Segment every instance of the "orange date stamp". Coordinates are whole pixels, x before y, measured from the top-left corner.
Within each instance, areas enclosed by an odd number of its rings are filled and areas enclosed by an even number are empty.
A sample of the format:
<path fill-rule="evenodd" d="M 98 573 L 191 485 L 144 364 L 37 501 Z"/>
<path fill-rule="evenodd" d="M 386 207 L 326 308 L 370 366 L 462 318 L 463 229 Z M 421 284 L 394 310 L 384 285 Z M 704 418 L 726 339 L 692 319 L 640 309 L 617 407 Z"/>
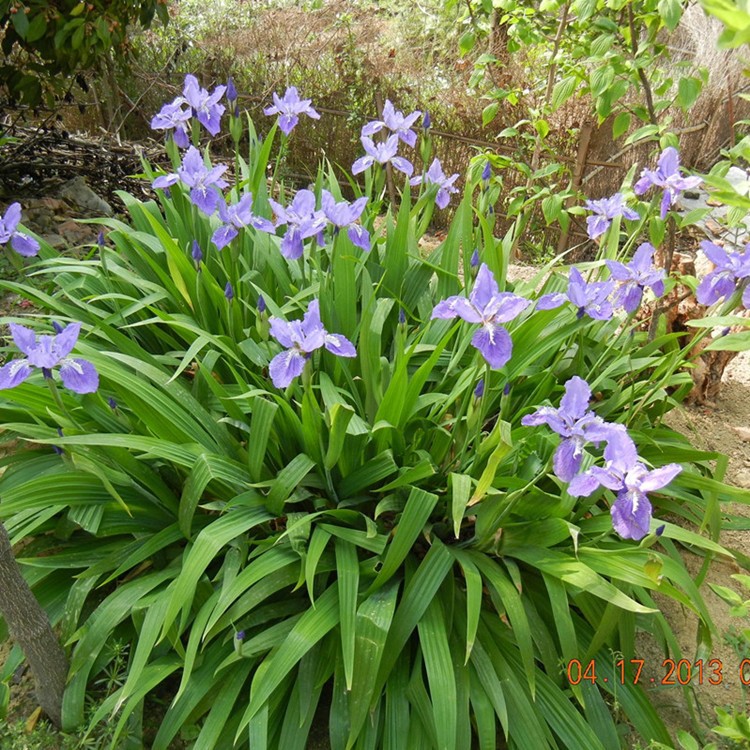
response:
<path fill-rule="evenodd" d="M 736 667 L 727 666 L 721 659 L 702 660 L 674 659 L 668 658 L 663 660 L 658 674 L 647 679 L 642 674 L 646 659 L 620 659 L 606 665 L 595 659 L 584 662 L 574 658 L 567 663 L 566 676 L 569 684 L 576 686 L 584 682 L 595 684 L 606 683 L 623 684 L 635 684 L 646 683 L 658 685 L 722 685 L 725 679 L 733 682 L 736 678 L 744 686 L 750 686 L 750 658 L 742 659 Z"/>

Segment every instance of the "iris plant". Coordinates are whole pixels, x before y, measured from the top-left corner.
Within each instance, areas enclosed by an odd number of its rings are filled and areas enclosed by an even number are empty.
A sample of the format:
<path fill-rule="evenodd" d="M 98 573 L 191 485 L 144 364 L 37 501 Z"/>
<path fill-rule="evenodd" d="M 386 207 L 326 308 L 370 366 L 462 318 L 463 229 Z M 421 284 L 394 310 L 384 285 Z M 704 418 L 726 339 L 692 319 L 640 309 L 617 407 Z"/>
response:
<path fill-rule="evenodd" d="M 18 226 L 21 220 L 22 210 L 20 203 L 14 202 L 8 208 L 3 216 L 0 216 L 0 245 L 4 245 L 10 242 L 12 248 L 19 254 L 26 257 L 36 256 L 40 248 L 39 243 L 33 238 L 22 232 L 18 231 Z"/>
<path fill-rule="evenodd" d="M 368 201 L 368 197 L 361 197 L 351 203 L 345 201 L 337 202 L 331 193 L 327 190 L 322 190 L 321 208 L 328 221 L 333 224 L 336 230 L 347 228 L 348 237 L 353 244 L 368 252 L 371 247 L 369 232 L 363 226 L 355 223 L 361 216 Z"/>
<path fill-rule="evenodd" d="M 152 184 L 153 188 L 165 189 L 180 181 L 191 188 L 190 197 L 193 204 L 208 215 L 212 215 L 218 206 L 223 202 L 220 190 L 228 186 L 227 182 L 221 177 L 227 169 L 227 165 L 218 165 L 211 168 L 207 168 L 198 149 L 192 145 L 184 155 L 182 164 L 177 172 L 158 177 Z"/>
<path fill-rule="evenodd" d="M 665 218 L 669 209 L 678 199 L 681 192 L 698 186 L 702 183 L 702 179 L 697 176 L 683 177 L 679 171 L 680 164 L 679 153 L 674 147 L 669 147 L 664 150 L 659 158 L 656 170 L 644 169 L 639 180 L 635 184 L 633 189 L 636 195 L 643 195 L 652 187 L 660 187 L 664 191 L 661 203 L 661 219 Z"/>
<path fill-rule="evenodd" d="M 650 288 L 656 297 L 660 297 L 665 293 L 664 280 L 666 276 L 664 269 L 656 268 L 653 264 L 654 247 L 648 243 L 642 243 L 637 249 L 630 263 L 626 264 L 611 260 L 605 261 L 614 279 L 620 283 L 615 293 L 615 305 L 623 307 L 626 312 L 633 313 L 641 303 L 644 288 Z"/>
<path fill-rule="evenodd" d="M 580 470 L 583 458 L 583 448 L 588 443 L 597 444 L 608 439 L 613 427 L 587 408 L 591 397 L 591 389 L 587 382 L 578 376 L 574 376 L 565 383 L 565 394 L 561 400 L 559 408 L 544 406 L 532 414 L 524 416 L 521 421 L 524 426 L 547 425 L 563 438 L 553 457 L 553 468 L 556 475 L 565 482 L 570 482 Z"/>
<path fill-rule="evenodd" d="M 13 360 L 0 367 L 0 390 L 14 387 L 26 380 L 32 373 L 34 368 L 41 368 L 45 378 L 51 378 L 51 369 L 59 365 L 61 381 L 65 387 L 79 394 L 91 393 L 97 390 L 99 383 L 98 373 L 92 364 L 86 360 L 68 356 L 77 342 L 81 327 L 81 323 L 71 323 L 54 335 L 42 335 L 39 339 L 33 330 L 21 325 L 11 323 L 9 327 L 14 343 L 27 357 Z"/>
<path fill-rule="evenodd" d="M 187 129 L 187 123 L 191 118 L 191 110 L 183 108 L 185 101 L 183 97 L 177 97 L 170 103 L 165 104 L 157 114 L 152 118 L 150 126 L 152 130 L 173 130 L 173 138 L 178 147 L 186 149 L 189 145 L 189 139 Z"/>
<path fill-rule="evenodd" d="M 706 305 L 712 305 L 720 299 L 731 295 L 740 284 L 750 277 L 750 244 L 747 245 L 744 251 L 729 251 L 709 241 L 702 241 L 700 245 L 704 253 L 716 267 L 702 279 L 697 289 L 696 296 L 699 303 Z M 750 309 L 750 285 L 745 288 L 742 299 L 742 303 L 745 308 Z"/>
<path fill-rule="evenodd" d="M 352 174 L 358 174 L 370 167 L 376 162 L 382 165 L 389 163 L 396 169 L 410 177 L 413 172 L 413 165 L 406 159 L 397 155 L 398 145 L 398 136 L 393 134 L 384 142 L 375 144 L 372 139 L 366 136 L 362 136 L 361 141 L 367 154 L 357 159 L 351 167 Z"/>
<path fill-rule="evenodd" d="M 401 111 L 396 110 L 390 100 L 386 100 L 382 115 L 383 119 L 373 121 L 365 125 L 361 131 L 361 136 L 370 136 L 386 128 L 399 139 L 411 147 L 415 147 L 417 136 L 415 131 L 411 129 L 419 118 L 422 113 L 419 111 L 415 111 L 410 114 L 405 116 Z M 424 127 L 429 127 L 429 123 Z"/>
<path fill-rule="evenodd" d="M 264 109 L 264 114 L 269 115 L 279 114 L 279 128 L 287 137 L 299 122 L 299 115 L 304 114 L 313 119 L 320 119 L 320 115 L 311 105 L 311 99 L 300 99 L 297 87 L 288 87 L 283 97 L 279 97 L 277 93 L 273 92 L 273 106 Z"/>
<path fill-rule="evenodd" d="M 238 202 L 227 206 L 223 201 L 219 202 L 219 216 L 224 224 L 213 233 L 212 241 L 220 251 L 238 235 L 240 229 L 250 226 L 271 233 L 275 233 L 275 228 L 272 222 L 267 219 L 254 215 L 252 211 L 253 195 L 247 192 Z"/>
<path fill-rule="evenodd" d="M 449 319 L 458 317 L 470 323 L 482 325 L 474 334 L 471 343 L 482 355 L 487 363 L 494 369 L 502 368 L 510 358 L 512 353 L 512 340 L 507 330 L 500 325 L 515 318 L 532 303 L 528 300 L 512 293 L 500 293 L 496 280 L 486 264 L 482 264 L 468 299 L 461 296 L 452 296 L 438 303 L 432 313 L 432 319 Z"/>
<path fill-rule="evenodd" d="M 201 87 L 195 76 L 188 74 L 185 79 L 183 94 L 184 99 L 191 108 L 194 115 L 212 136 L 216 136 L 221 128 L 221 117 L 225 110 L 225 106 L 219 103 L 227 88 L 224 84 L 217 86 L 210 94 L 207 89 Z"/>
<path fill-rule="evenodd" d="M 682 466 L 672 463 L 651 471 L 638 459 L 636 447 L 623 425 L 610 425 L 610 431 L 604 451 L 605 467 L 594 466 L 570 480 L 568 491 L 573 497 L 590 495 L 601 485 L 617 493 L 617 497 L 611 508 L 611 513 L 614 529 L 622 538 L 639 540 L 648 534 L 652 513 L 652 507 L 646 493 L 663 488 L 682 471 Z"/>
<path fill-rule="evenodd" d="M 594 215 L 587 217 L 587 232 L 590 239 L 595 239 L 606 232 L 614 218 L 621 216 L 630 220 L 636 220 L 640 218 L 638 213 L 625 205 L 625 197 L 621 192 L 610 197 L 597 200 L 587 200 L 585 206 L 588 210 L 592 211 Z"/>
<path fill-rule="evenodd" d="M 609 297 L 614 290 L 616 284 L 612 280 L 601 282 L 586 282 L 577 268 L 571 266 L 568 289 L 563 293 L 555 293 L 543 295 L 537 303 L 537 309 L 546 310 L 556 308 L 568 301 L 578 308 L 578 317 L 581 318 L 585 314 L 596 320 L 609 320 L 613 314 L 613 307 Z"/>
<path fill-rule="evenodd" d="M 335 355 L 345 357 L 356 357 L 355 346 L 343 335 L 328 333 L 321 322 L 318 301 L 314 299 L 310 303 L 302 320 L 286 321 L 277 317 L 270 317 L 270 334 L 286 349 L 273 358 L 268 369 L 275 388 L 286 388 L 297 377 L 302 374 L 304 367 L 312 352 L 323 347 Z"/>
<path fill-rule="evenodd" d="M 424 183 L 427 185 L 434 185 L 438 187 L 435 203 L 441 209 L 446 208 L 450 201 L 450 195 L 458 192 L 458 189 L 452 185 L 460 175 L 456 173 L 449 177 L 445 175 L 440 161 L 435 158 L 424 176 Z M 423 181 L 423 176 L 417 176 L 410 180 L 410 185 L 420 185 Z"/>
<path fill-rule="evenodd" d="M 196 77 L 189 73 L 185 78 L 182 95 L 174 99 L 171 103 L 165 104 L 162 108 L 151 120 L 151 129 L 156 130 L 173 130 L 173 136 L 176 144 L 181 148 L 187 148 L 189 144 L 187 123 L 194 115 L 212 136 L 218 135 L 221 127 L 221 118 L 226 108 L 219 102 L 228 88 L 223 85 L 218 86 L 210 94 L 207 89 L 201 87 Z"/>
<path fill-rule="evenodd" d="M 315 209 L 316 201 L 314 193 L 306 188 L 297 192 L 290 206 L 285 207 L 269 198 L 269 202 L 277 218 L 276 226 L 287 225 L 287 230 L 281 242 L 281 254 L 292 261 L 298 259 L 303 255 L 303 241 L 310 237 L 319 235 L 325 227 L 328 221 L 323 211 Z"/>

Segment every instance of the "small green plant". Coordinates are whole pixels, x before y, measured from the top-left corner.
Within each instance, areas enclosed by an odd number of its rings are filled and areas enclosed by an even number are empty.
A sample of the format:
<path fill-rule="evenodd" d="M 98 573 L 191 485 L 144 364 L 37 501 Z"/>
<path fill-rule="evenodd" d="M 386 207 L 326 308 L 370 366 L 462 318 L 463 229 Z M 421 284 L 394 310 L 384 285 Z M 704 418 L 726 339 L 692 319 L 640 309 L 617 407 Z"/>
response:
<path fill-rule="evenodd" d="M 719 725 L 713 728 L 713 732 L 720 735 L 730 741 L 733 750 L 748 750 L 750 747 L 750 720 L 747 713 L 741 710 L 727 711 L 717 707 L 716 712 Z"/>

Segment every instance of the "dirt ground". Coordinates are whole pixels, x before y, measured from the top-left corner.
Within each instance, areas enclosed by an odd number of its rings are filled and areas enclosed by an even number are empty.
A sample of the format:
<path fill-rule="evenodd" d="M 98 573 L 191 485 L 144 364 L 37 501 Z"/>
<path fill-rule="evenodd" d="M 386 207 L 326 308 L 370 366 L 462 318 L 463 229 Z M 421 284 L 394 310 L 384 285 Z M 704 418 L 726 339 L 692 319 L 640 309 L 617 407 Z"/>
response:
<path fill-rule="evenodd" d="M 750 352 L 744 352 L 731 361 L 724 375 L 719 396 L 714 404 L 696 407 L 681 408 L 670 413 L 666 420 L 669 426 L 688 436 L 695 447 L 723 453 L 729 457 L 726 482 L 750 490 Z M 721 662 L 724 679 L 720 685 L 691 685 L 698 720 L 702 726 L 710 728 L 716 725 L 715 707 L 727 708 L 750 713 L 750 687 L 743 687 L 738 674 L 742 660 L 750 657 L 749 643 L 733 639 L 733 634 L 747 628 L 750 622 L 729 616 L 729 606 L 710 589 L 709 583 L 729 587 L 747 599 L 750 595 L 731 578 L 732 574 L 741 572 L 735 560 L 715 559 L 700 590 L 712 615 L 717 632 L 710 655 L 704 657 L 705 663 L 714 658 Z M 697 659 L 696 648 L 697 619 L 691 613 L 670 599 L 660 598 L 659 603 L 663 613 L 673 629 L 685 658 L 693 662 Z M 661 686 L 654 688 L 654 703 L 659 707 L 671 728 L 690 730 L 690 715 L 683 691 L 677 686 Z M 750 506 L 734 504 L 724 510 L 748 519 L 744 529 L 722 531 L 721 543 L 750 556 Z M 654 643 L 644 633 L 638 642 L 639 653 L 634 656 L 646 660 L 644 671 L 650 666 L 652 673 L 664 677 L 662 662 L 665 657 Z M 685 560 L 691 575 L 697 575 L 703 559 L 686 553 Z M 750 675 L 750 670 L 745 669 L 745 682 Z"/>

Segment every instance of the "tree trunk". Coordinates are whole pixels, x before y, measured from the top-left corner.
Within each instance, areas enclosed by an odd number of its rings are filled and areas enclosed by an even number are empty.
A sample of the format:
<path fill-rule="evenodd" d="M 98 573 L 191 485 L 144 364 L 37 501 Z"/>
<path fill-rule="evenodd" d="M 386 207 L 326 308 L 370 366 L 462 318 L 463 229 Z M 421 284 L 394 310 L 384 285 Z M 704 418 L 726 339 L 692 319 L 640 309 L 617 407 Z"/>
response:
<path fill-rule="evenodd" d="M 42 709 L 56 726 L 61 727 L 61 708 L 68 670 L 68 663 L 64 652 L 52 629 L 46 613 L 37 601 L 24 578 L 14 557 L 9 537 L 4 525 L 0 522 L 0 611 L 8 626 L 11 637 L 23 650 L 34 678 L 37 699 Z"/>

